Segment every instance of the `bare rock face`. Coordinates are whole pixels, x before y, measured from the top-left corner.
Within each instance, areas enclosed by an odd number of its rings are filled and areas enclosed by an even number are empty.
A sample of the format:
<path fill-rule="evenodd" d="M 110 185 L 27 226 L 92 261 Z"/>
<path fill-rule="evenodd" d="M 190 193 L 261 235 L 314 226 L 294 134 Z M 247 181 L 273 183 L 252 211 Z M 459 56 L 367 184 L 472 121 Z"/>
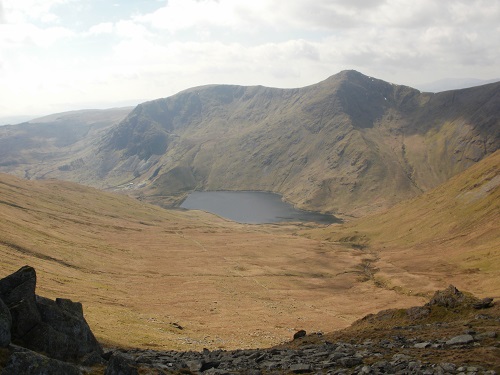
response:
<path fill-rule="evenodd" d="M 10 312 L 8 308 L 0 297 L 0 347 L 6 347 L 10 344 L 11 338 L 11 330 L 12 320 Z"/>
<path fill-rule="evenodd" d="M 32 267 L 25 266 L 16 272 L 0 281 L 0 297 L 6 304 L 12 316 L 12 342 L 32 350 L 45 353 L 48 357 L 65 361 L 77 361 L 89 353 L 95 352 L 102 354 L 102 349 L 84 318 L 82 305 L 66 299 L 59 299 L 53 300 L 35 295 L 36 273 Z"/>
<path fill-rule="evenodd" d="M 41 322 L 41 317 L 36 305 L 35 293 L 36 281 L 36 272 L 32 267 L 24 266 L 15 273 L 0 280 L 0 297 L 9 308 L 12 318 L 12 328 L 11 330 L 12 340 L 20 339 Z"/>

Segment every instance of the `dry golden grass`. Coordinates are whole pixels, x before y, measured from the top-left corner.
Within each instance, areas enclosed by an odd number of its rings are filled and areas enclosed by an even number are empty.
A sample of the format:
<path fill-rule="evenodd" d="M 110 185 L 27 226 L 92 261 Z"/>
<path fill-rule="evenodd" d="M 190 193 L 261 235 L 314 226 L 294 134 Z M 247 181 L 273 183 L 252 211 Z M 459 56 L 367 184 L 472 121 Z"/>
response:
<path fill-rule="evenodd" d="M 447 183 L 416 199 L 397 206 L 383 214 L 321 229 L 294 225 L 245 225 L 233 223 L 204 213 L 166 210 L 120 195 L 115 195 L 60 181 L 24 181 L 8 175 L 0 175 L 0 276 L 4 276 L 28 263 L 38 270 L 38 294 L 50 297 L 64 297 L 83 302 L 87 319 L 99 339 L 111 345 L 167 349 L 236 348 L 265 347 L 289 340 L 297 329 L 327 332 L 346 327 L 360 317 L 383 309 L 420 305 L 429 294 L 451 283 L 478 296 L 500 296 L 500 238 L 499 179 L 500 151 Z"/>
<path fill-rule="evenodd" d="M 500 151 L 497 152 L 437 188 L 414 199 L 400 204 L 381 214 L 366 217 L 348 224 L 304 232 L 308 237 L 355 246 L 362 247 L 373 256 L 372 266 L 378 270 L 374 275 L 374 280 L 379 286 L 408 295 L 424 295 L 452 284 L 461 289 L 470 291 L 478 295 L 487 295 L 500 297 Z"/>
<path fill-rule="evenodd" d="M 391 291 L 378 289 L 373 283 L 366 282 L 366 273 L 363 265 L 368 255 L 363 251 L 294 235 L 298 228 L 293 225 L 276 225 L 260 226 L 235 224 L 201 212 L 167 211 L 121 195 L 115 195 L 69 183 L 57 181 L 24 181 L 8 175 L 0 175 L 0 276 L 5 276 L 26 264 L 34 266 L 38 273 L 38 294 L 53 298 L 66 297 L 83 303 L 86 317 L 99 340 L 112 345 L 173 349 L 230 348 L 264 347 L 289 340 L 296 330 L 329 331 L 344 327 L 364 315 L 390 306 L 400 307 L 412 305 L 421 301 L 418 297 L 401 296 Z"/>

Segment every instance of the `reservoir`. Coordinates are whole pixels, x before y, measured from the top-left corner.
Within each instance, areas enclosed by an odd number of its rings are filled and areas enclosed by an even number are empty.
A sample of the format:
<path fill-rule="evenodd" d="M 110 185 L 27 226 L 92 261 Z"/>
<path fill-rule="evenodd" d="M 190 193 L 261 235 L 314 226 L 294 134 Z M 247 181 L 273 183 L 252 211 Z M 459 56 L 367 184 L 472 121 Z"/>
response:
<path fill-rule="evenodd" d="M 313 212 L 300 210 L 281 200 L 281 196 L 277 194 L 266 192 L 244 191 L 197 191 L 189 194 L 180 206 L 180 208 L 206 211 L 239 223 L 257 224 L 287 222 L 313 222 L 326 224 L 340 222 L 340 220 L 334 216 Z"/>

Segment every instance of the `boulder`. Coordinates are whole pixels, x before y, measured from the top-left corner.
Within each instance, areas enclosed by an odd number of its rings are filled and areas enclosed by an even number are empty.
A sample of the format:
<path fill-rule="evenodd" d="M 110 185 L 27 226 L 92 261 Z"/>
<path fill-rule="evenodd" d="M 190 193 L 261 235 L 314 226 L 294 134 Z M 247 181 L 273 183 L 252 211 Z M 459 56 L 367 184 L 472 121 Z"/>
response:
<path fill-rule="evenodd" d="M 76 360 L 92 352 L 103 353 L 102 349 L 96 339 L 84 318 L 83 313 L 82 305 L 65 299 L 57 299 L 55 301 L 42 297 L 37 296 L 37 306 L 41 316 L 42 322 L 26 335 L 24 339 L 32 349 L 45 352 L 50 356 L 57 359 L 66 360 Z"/>
<path fill-rule="evenodd" d="M 0 375 L 10 375 L 14 374 L 33 375 L 50 375 L 54 374 L 77 375 L 83 374 L 77 366 L 54 359 L 45 356 L 31 351 L 17 351 L 12 353 L 6 365 L 0 373 Z"/>
<path fill-rule="evenodd" d="M 0 296 L 6 303 L 12 316 L 12 341 L 32 350 L 42 352 L 52 358 L 67 361 L 76 361 L 90 353 L 95 352 L 101 355 L 103 351 L 84 318 L 82 305 L 67 299 L 59 299 L 53 300 L 35 295 L 36 279 L 36 272 L 32 267 L 26 266 L 0 281 Z"/>
<path fill-rule="evenodd" d="M 472 336 L 468 334 L 466 334 L 462 335 L 456 336 L 446 341 L 446 345 L 463 345 L 472 343 L 474 340 L 473 336 Z"/>
<path fill-rule="evenodd" d="M 0 297 L 0 347 L 6 347 L 10 344 L 11 340 L 11 332 L 12 320 L 10 312 L 8 308 Z"/>
<path fill-rule="evenodd" d="M 113 353 L 109 360 L 109 362 L 104 375 L 138 375 L 139 373 L 135 365 L 135 362 L 123 355 L 119 353 Z"/>
<path fill-rule="evenodd" d="M 14 273 L 0 280 L 0 297 L 9 308 L 12 319 L 12 327 L 11 332 L 12 340 L 20 339 L 28 332 L 41 322 L 41 317 L 36 306 L 35 294 L 36 280 L 36 271 L 31 267 L 25 266 Z"/>

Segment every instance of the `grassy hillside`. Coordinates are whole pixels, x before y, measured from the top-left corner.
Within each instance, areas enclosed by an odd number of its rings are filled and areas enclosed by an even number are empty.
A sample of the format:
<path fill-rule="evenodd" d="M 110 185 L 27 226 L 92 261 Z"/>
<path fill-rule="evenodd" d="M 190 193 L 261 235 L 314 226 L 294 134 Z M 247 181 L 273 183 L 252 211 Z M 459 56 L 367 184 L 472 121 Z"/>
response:
<path fill-rule="evenodd" d="M 500 297 L 500 150 L 492 155 L 438 187 L 414 199 L 397 205 L 384 213 L 366 217 L 344 225 L 335 225 L 328 228 L 310 231 L 306 234 L 312 238 L 322 239 L 363 249 L 372 256 L 368 266 L 373 270 L 373 280 L 380 286 L 408 294 L 424 293 L 433 289 L 442 284 L 452 283 L 480 294 L 487 293 Z"/>
<path fill-rule="evenodd" d="M 186 349 L 264 347 L 288 340 L 296 330 L 329 331 L 344 327 L 364 315 L 388 306 L 403 307 L 422 302 L 418 297 L 402 297 L 393 291 L 379 290 L 374 284 L 366 283 L 363 268 L 364 252 L 294 235 L 298 228 L 292 225 L 259 226 L 235 224 L 200 212 L 169 211 L 120 195 L 106 193 L 71 183 L 52 180 L 40 181 L 25 181 L 10 175 L 0 174 L 0 278 L 27 264 L 35 267 L 38 273 L 38 294 L 52 298 L 61 297 L 83 302 L 87 320 L 100 340 L 126 346 Z"/>

